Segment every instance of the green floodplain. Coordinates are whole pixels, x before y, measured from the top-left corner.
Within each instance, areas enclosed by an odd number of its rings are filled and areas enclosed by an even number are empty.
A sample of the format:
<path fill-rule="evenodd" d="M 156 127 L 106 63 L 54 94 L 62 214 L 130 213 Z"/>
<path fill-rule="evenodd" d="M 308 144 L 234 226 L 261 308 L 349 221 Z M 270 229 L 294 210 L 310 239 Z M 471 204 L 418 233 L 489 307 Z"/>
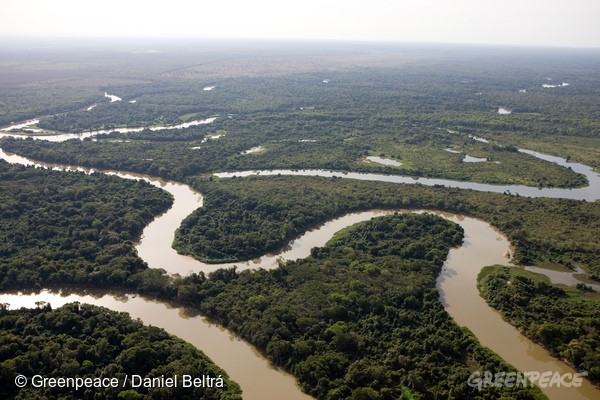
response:
<path fill-rule="evenodd" d="M 204 195 L 204 204 L 183 221 L 172 244 L 179 252 L 207 262 L 238 262 L 276 251 L 303 232 L 337 216 L 359 210 L 411 208 L 455 212 L 485 220 L 505 234 L 514 246 L 513 263 L 565 270 L 584 269 L 586 282 L 572 287 L 559 286 L 519 268 L 489 267 L 479 275 L 480 295 L 523 334 L 600 383 L 600 300 L 592 286 L 600 277 L 600 201 L 536 198 L 449 188 L 332 178 L 273 176 L 221 179 L 214 172 L 280 169 L 320 169 L 562 189 L 587 187 L 587 179 L 574 171 L 518 151 L 522 147 L 600 168 L 600 55 L 599 51 L 497 47 L 330 43 L 163 43 L 110 41 L 87 44 L 53 42 L 41 49 L 30 43 L 0 43 L 5 58 L 0 67 L 0 128 L 34 118 L 36 123 L 4 132 L 31 136 L 106 130 L 95 137 L 58 142 L 5 137 L 0 140 L 2 150 L 40 161 L 142 173 L 186 183 Z M 240 272 L 231 269 L 171 278 L 162 271 L 148 268 L 133 247 L 146 224 L 173 204 L 170 194 L 151 185 L 99 174 L 66 173 L 0 163 L 0 290 L 72 287 L 130 291 L 194 307 L 257 347 L 273 363 L 293 373 L 305 392 L 319 399 L 526 399 L 545 398 L 537 388 L 492 388 L 480 392 L 466 384 L 473 370 L 512 369 L 452 320 L 440 302 L 435 283 L 450 248 L 463 242 L 459 226 L 433 216 L 391 215 L 345 229 L 305 259 L 283 263 L 274 271 Z M 45 366 L 48 376 L 97 376 L 135 371 L 186 371 L 192 358 L 225 378 L 226 390 L 197 392 L 127 390 L 85 394 L 86 398 L 239 398 L 239 387 L 197 350 L 173 337 L 109 310 L 73 305 L 55 309 L 41 304 L 36 311 L 0 309 L 0 377 L 4 398 L 73 398 L 69 392 L 18 390 L 12 383 L 18 374 Z M 210 118 L 213 122 L 174 129 L 168 127 Z M 123 128 L 148 128 L 134 133 Z"/>

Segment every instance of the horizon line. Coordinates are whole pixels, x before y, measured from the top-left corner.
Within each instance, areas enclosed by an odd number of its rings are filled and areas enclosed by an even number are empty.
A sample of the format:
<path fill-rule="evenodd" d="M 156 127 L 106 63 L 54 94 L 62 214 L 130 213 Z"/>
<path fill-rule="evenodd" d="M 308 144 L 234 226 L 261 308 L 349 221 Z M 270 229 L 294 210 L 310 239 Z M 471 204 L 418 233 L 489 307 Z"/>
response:
<path fill-rule="evenodd" d="M 150 36 L 64 36 L 58 35 L 54 36 L 42 35 L 0 35 L 0 41 L 20 40 L 65 41 L 79 42 L 88 40 L 97 41 L 161 41 L 165 42 L 190 41 L 212 42 L 247 43 L 316 43 L 331 44 L 400 45 L 447 46 L 488 47 L 523 48 L 556 49 L 585 50 L 600 50 L 600 46 L 576 45 L 562 45 L 517 43 L 465 42 L 421 41 L 371 39 L 314 38 L 262 37 L 212 37 L 190 36 L 172 36 L 168 37 Z"/>

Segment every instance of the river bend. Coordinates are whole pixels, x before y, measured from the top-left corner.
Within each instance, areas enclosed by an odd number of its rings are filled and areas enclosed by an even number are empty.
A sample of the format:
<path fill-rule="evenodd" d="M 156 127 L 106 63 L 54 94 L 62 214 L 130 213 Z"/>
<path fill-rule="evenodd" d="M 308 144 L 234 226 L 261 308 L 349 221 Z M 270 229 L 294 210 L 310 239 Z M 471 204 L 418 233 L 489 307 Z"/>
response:
<path fill-rule="evenodd" d="M 463 246 L 451 250 L 437 282 L 442 303 L 457 323 L 470 329 L 484 346 L 488 347 L 521 371 L 543 371 L 574 372 L 570 367 L 550 356 L 546 350 L 527 339 L 508 323 L 480 297 L 476 285 L 477 273 L 486 265 L 508 263 L 510 251 L 507 239 L 486 222 L 460 215 L 440 214 L 441 216 L 461 225 L 466 233 Z M 35 301 L 48 301 L 55 307 L 71 301 L 78 301 L 105 306 L 117 311 L 127 311 L 135 318 L 140 318 L 144 323 L 162 327 L 170 333 L 189 341 L 204 352 L 234 380 L 240 384 L 246 399 L 274 400 L 284 398 L 293 400 L 310 398 L 299 389 L 291 375 L 273 368 L 256 350 L 224 329 L 216 326 L 200 316 L 189 316 L 183 309 L 173 308 L 163 303 L 137 296 L 104 294 L 99 296 L 44 291 L 40 293 L 0 294 L 0 301 L 16 306 L 34 306 Z M 175 200 L 171 209 L 159 216 L 144 229 L 141 240 L 136 247 L 139 255 L 152 268 L 165 268 L 168 273 L 184 275 L 194 272 L 210 272 L 233 264 L 205 264 L 190 257 L 177 254 L 171 246 L 175 232 L 182 220 L 202 204 L 202 196 L 186 185 L 141 174 L 83 168 L 36 162 L 20 156 L 7 153 L 0 149 L 0 158 L 15 164 L 31 165 L 56 169 L 113 174 L 125 179 L 143 179 L 170 192 Z M 338 176 L 351 179 L 378 180 L 400 183 L 442 184 L 447 186 L 499 192 L 508 191 L 534 197 L 558 197 L 594 200 L 600 198 L 600 178 L 591 168 L 577 164 L 575 170 L 587 176 L 591 186 L 580 189 L 538 189 L 525 187 L 501 186 L 422 178 L 418 179 L 374 174 L 340 173 L 328 171 L 250 171 L 219 175 L 224 177 L 234 175 L 241 176 L 259 173 L 265 175 L 280 174 L 323 176 Z M 278 258 L 295 259 L 307 257 L 312 247 L 323 246 L 339 229 L 392 211 L 373 210 L 359 213 L 351 213 L 326 223 L 318 229 L 310 231 L 293 241 L 278 255 L 266 255 L 256 260 L 234 263 L 242 268 L 275 268 Z M 585 380 L 583 387 L 543 389 L 544 393 L 551 399 L 600 399 L 600 391 Z M 537 153 L 552 162 L 566 161 Z"/>

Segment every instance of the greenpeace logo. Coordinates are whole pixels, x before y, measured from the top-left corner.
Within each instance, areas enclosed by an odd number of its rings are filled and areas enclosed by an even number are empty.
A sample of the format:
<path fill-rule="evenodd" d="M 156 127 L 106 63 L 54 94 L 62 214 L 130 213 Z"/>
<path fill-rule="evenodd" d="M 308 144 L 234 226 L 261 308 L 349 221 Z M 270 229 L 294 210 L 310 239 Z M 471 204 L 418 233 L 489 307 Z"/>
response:
<path fill-rule="evenodd" d="M 516 387 L 533 387 L 535 384 L 541 388 L 558 387 L 564 387 L 568 388 L 581 386 L 583 381 L 582 377 L 588 376 L 588 372 L 574 373 L 566 373 L 562 374 L 556 371 L 548 371 L 542 372 L 538 371 L 520 372 L 498 372 L 486 371 L 482 373 L 481 371 L 475 371 L 469 378 L 467 382 L 469 386 L 481 390 L 485 388 Z"/>

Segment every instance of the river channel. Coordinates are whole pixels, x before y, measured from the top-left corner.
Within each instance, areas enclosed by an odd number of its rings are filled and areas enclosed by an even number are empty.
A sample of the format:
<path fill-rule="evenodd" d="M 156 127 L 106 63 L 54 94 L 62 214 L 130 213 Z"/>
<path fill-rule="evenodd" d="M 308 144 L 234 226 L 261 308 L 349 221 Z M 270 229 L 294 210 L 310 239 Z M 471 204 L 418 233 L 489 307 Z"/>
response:
<path fill-rule="evenodd" d="M 46 301 L 57 307 L 67 302 L 78 301 L 99 305 L 118 311 L 125 311 L 147 324 L 157 326 L 193 344 L 204 352 L 234 380 L 239 383 L 247 400 L 306 399 L 311 398 L 302 393 L 292 377 L 283 371 L 275 369 L 253 348 L 230 333 L 199 316 L 189 315 L 182 309 L 139 296 L 106 294 L 99 296 L 44 291 L 37 294 L 26 293 L 0 294 L 0 302 L 11 304 L 13 308 L 21 306 L 34 306 L 35 301 Z M 547 351 L 527 339 L 508 323 L 480 297 L 476 285 L 476 276 L 483 266 L 508 263 L 510 251 L 507 239 L 486 222 L 458 215 L 440 214 L 441 216 L 461 225 L 466 232 L 463 246 L 451 250 L 437 282 L 442 303 L 458 324 L 471 330 L 482 344 L 488 347 L 521 371 L 574 372 L 570 367 L 550 356 Z M 170 210 L 159 216 L 145 228 L 137 248 L 138 254 L 152 268 L 165 268 L 168 273 L 184 275 L 200 271 L 209 272 L 231 264 L 205 264 L 186 256 L 179 255 L 171 247 L 175 231 L 180 225 L 183 218 L 202 205 L 202 196 L 186 185 L 139 174 L 89 169 L 36 162 L 20 156 L 6 153 L 0 149 L 0 158 L 12 163 L 45 167 L 64 170 L 79 170 L 89 173 L 93 171 L 114 174 L 126 179 L 143 179 L 170 192 L 174 197 L 174 203 Z M 352 224 L 385 214 L 391 211 L 373 210 L 351 214 L 332 220 L 294 240 L 280 254 L 266 255 L 256 260 L 234 263 L 240 268 L 276 268 L 278 258 L 295 259 L 308 256 L 312 247 L 324 245 L 337 231 Z M 532 197 L 559 197 L 595 200 L 600 197 L 600 178 L 589 167 L 577 165 L 575 170 L 587 176 L 591 186 L 580 189 L 537 189 L 524 187 Z M 322 172 L 348 178 L 382 180 L 405 183 L 443 184 L 452 187 L 455 182 L 443 180 L 419 179 L 369 174 L 347 174 L 324 171 L 259 171 L 264 175 L 282 173 L 322 176 Z M 551 399 L 600 399 L 600 391 L 585 380 L 580 388 L 543 388 L 544 393 Z M 495 191 L 516 193 L 517 187 L 458 182 L 476 190 L 487 190 L 492 185 Z M 258 171 L 232 173 L 237 176 L 258 173 Z"/>

